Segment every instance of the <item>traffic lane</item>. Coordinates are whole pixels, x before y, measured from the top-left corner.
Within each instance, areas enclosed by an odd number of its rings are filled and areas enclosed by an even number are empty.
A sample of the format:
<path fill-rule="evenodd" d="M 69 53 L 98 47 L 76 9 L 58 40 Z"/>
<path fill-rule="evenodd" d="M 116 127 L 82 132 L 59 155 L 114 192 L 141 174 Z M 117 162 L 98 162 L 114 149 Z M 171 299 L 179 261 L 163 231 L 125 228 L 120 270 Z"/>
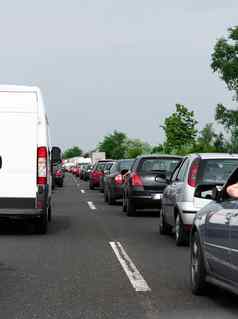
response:
<path fill-rule="evenodd" d="M 9 225 L 9 233 L 5 232 L 1 234 L 1 253 L 0 276 L 1 287 L 0 292 L 1 303 L 0 308 L 1 317 L 5 319 L 52 318 L 62 319 L 73 318 L 147 318 L 147 314 L 135 298 L 135 293 L 120 266 L 111 249 L 108 236 L 101 227 L 96 215 L 92 213 L 70 176 L 66 176 L 65 187 L 54 192 L 54 217 L 48 234 L 44 236 L 25 234 L 21 229 L 20 223 L 16 224 L 16 231 L 15 235 Z"/>
<path fill-rule="evenodd" d="M 104 203 L 101 194 L 97 191 L 91 191 L 87 190 L 88 195 L 94 203 L 105 227 L 114 239 L 120 241 L 126 249 L 132 259 L 138 266 L 152 290 L 150 300 L 153 306 L 159 308 L 160 318 L 190 318 L 191 314 L 194 318 L 199 318 L 214 315 L 218 318 L 233 318 L 237 317 L 238 309 L 236 298 L 229 293 L 215 287 L 209 290 L 207 296 L 202 297 L 192 296 L 189 284 L 189 249 L 186 247 L 176 247 L 174 239 L 170 236 L 161 236 L 159 233 L 159 219 L 156 214 L 148 211 L 138 212 L 136 217 L 128 217 L 122 212 L 121 205 L 110 206 Z M 87 185 L 81 185 L 83 188 Z"/>

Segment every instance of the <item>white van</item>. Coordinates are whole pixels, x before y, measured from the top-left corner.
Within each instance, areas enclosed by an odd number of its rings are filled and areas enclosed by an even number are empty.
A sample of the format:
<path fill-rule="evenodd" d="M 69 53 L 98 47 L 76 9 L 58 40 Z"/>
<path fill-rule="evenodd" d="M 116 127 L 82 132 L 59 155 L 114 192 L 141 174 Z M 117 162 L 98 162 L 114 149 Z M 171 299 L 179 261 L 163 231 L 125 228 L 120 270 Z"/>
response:
<path fill-rule="evenodd" d="M 52 193 L 51 188 L 52 181 L 51 166 L 51 150 L 49 132 L 49 125 L 40 89 L 36 87 L 18 86 L 0 86 L 0 162 L 1 166 L 0 171 L 0 218 L 25 219 L 30 219 L 35 222 L 37 233 L 46 233 L 48 221 L 51 219 L 51 197 Z"/>

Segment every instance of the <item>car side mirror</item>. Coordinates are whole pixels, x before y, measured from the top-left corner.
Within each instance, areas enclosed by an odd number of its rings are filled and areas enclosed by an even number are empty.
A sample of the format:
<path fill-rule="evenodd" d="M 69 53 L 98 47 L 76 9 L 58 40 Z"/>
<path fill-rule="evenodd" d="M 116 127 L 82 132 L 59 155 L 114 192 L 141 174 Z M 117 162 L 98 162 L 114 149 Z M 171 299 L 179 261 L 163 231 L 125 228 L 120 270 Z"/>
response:
<path fill-rule="evenodd" d="M 208 199 L 216 201 L 218 201 L 221 199 L 222 193 L 222 185 L 212 184 L 201 184 L 197 186 L 195 190 L 194 197 L 204 199 Z"/>
<path fill-rule="evenodd" d="M 62 158 L 61 153 L 61 149 L 58 147 L 54 146 L 53 148 L 52 146 L 51 155 L 51 160 L 52 164 L 55 164 L 61 162 Z"/>

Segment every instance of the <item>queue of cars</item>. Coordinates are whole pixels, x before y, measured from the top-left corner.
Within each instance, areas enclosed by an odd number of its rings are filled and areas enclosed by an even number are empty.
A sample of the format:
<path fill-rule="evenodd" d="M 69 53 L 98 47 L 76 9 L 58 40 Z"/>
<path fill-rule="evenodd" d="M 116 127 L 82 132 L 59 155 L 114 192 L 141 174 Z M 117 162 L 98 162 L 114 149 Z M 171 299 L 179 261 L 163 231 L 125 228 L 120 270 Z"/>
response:
<path fill-rule="evenodd" d="M 157 208 L 160 212 L 160 222 L 159 229 L 161 235 L 175 234 L 175 241 L 177 246 L 190 244 L 190 275 L 191 289 L 194 294 L 200 295 L 206 293 L 207 284 L 215 284 L 238 294 L 238 197 L 234 198 L 229 195 L 227 189 L 238 181 L 238 154 L 192 154 L 184 157 L 164 155 L 156 155 L 140 156 L 133 160 L 101 161 L 95 164 L 90 175 L 89 184 L 91 190 L 98 186 L 104 193 L 104 201 L 111 205 L 118 199 L 122 199 L 122 209 L 129 216 L 135 215 L 138 209 Z M 100 180 L 103 180 L 103 185 L 100 186 Z M 104 169 L 107 164 L 107 169 Z"/>

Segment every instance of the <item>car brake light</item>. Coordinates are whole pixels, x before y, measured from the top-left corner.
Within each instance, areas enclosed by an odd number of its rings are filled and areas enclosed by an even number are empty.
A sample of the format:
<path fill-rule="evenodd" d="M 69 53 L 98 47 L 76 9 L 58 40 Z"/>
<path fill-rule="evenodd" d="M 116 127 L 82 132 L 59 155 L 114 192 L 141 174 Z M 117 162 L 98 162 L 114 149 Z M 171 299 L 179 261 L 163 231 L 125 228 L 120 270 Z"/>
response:
<path fill-rule="evenodd" d="M 57 170 L 55 174 L 57 177 L 61 177 L 62 176 L 62 172 L 59 170 Z"/>
<path fill-rule="evenodd" d="M 123 178 L 121 174 L 120 174 L 116 176 L 115 175 L 114 181 L 115 179 L 115 184 L 117 185 L 121 185 L 123 182 Z"/>
<path fill-rule="evenodd" d="M 143 187 L 143 184 L 140 176 L 135 173 L 132 173 L 131 178 L 132 182 L 132 186 Z"/>
<path fill-rule="evenodd" d="M 194 162 L 191 166 L 188 177 L 188 182 L 189 186 L 194 187 L 196 187 L 196 181 L 199 167 L 199 163 L 197 161 L 195 162 Z"/>
<path fill-rule="evenodd" d="M 47 148 L 45 147 L 38 147 L 37 152 L 37 184 L 40 185 L 46 185 L 47 183 Z"/>

